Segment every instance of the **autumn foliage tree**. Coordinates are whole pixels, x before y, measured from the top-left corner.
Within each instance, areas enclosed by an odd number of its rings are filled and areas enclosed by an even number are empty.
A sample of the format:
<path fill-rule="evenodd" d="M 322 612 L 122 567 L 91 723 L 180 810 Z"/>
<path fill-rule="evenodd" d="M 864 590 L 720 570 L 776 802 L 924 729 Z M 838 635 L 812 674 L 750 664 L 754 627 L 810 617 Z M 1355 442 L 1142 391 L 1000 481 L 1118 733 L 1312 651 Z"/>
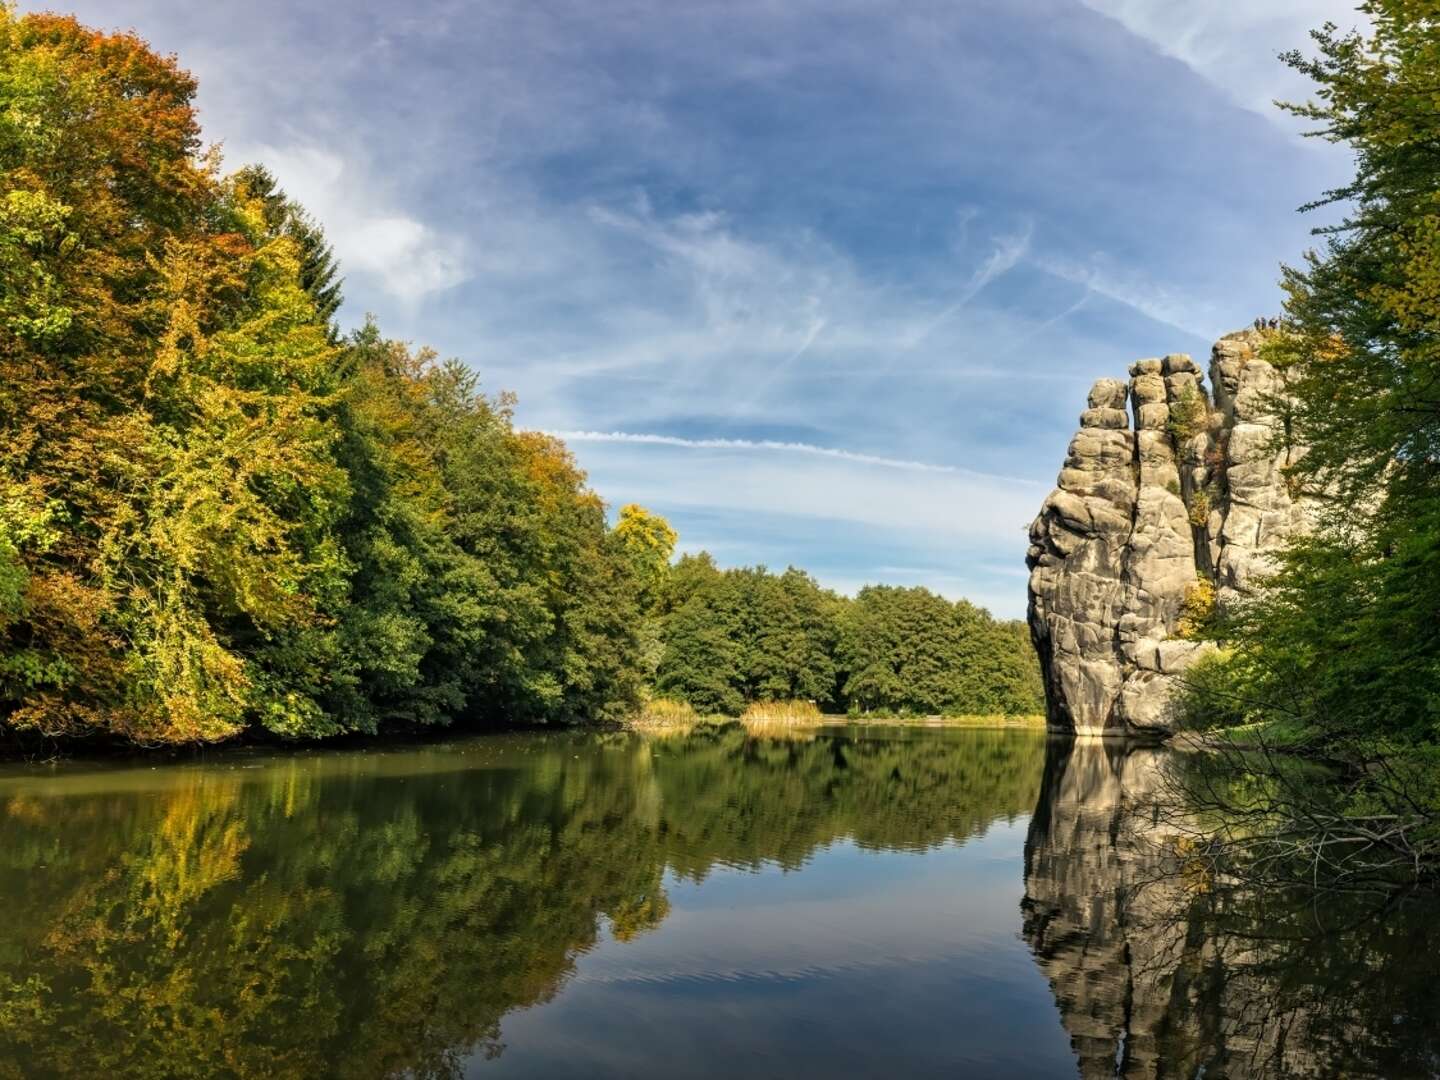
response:
<path fill-rule="evenodd" d="M 106 735 L 147 743 L 213 741 L 251 730 L 306 738 L 404 724 L 578 720 L 610 716 L 634 703 L 639 683 L 634 572 L 598 501 L 562 445 L 512 429 L 507 403 L 487 400 L 468 371 L 384 340 L 372 326 L 343 341 L 336 328 L 338 269 L 321 230 L 260 167 L 222 176 L 216 156 L 202 154 L 190 75 L 132 35 L 97 33 L 68 18 L 0 11 L 0 574 L 0 723 L 49 736 Z"/>

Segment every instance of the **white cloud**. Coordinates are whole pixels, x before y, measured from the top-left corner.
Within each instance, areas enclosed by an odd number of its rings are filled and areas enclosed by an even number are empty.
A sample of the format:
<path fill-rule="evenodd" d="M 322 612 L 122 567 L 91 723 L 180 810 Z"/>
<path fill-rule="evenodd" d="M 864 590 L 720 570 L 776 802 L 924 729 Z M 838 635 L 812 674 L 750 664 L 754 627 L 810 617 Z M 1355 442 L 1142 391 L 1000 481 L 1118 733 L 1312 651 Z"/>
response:
<path fill-rule="evenodd" d="M 958 471 L 941 472 L 860 461 L 809 452 L 735 453 L 733 448 L 709 449 L 665 444 L 597 443 L 588 448 L 583 461 L 593 484 L 601 492 L 625 492 L 625 501 L 639 501 L 663 513 L 698 509 L 735 515 L 764 514 L 843 522 L 872 527 L 892 536 L 898 548 L 913 546 L 914 537 L 927 537 L 951 545 L 957 565 L 965 565 L 981 547 L 992 556 L 997 548 L 1021 560 L 1026 542 L 1024 532 L 1042 497 L 1034 484 Z"/>
<path fill-rule="evenodd" d="M 1272 103 L 1275 99 L 1303 99 L 1309 95 L 1309 82 L 1276 59 L 1279 51 L 1310 46 L 1308 32 L 1329 20 L 1346 30 L 1366 22 L 1356 10 L 1357 0 L 1117 0 L 1080 0 L 1084 5 L 1114 19 L 1162 53 L 1180 61 L 1219 88 L 1240 105 L 1278 123 L 1289 124 Z"/>
<path fill-rule="evenodd" d="M 429 294 L 455 286 L 469 277 L 464 241 L 456 234 L 445 234 L 391 205 L 362 167 L 333 150 L 315 145 L 274 146 L 261 143 L 227 148 L 227 157 L 234 166 L 257 161 L 266 165 L 289 196 L 301 203 L 323 226 L 346 275 L 358 273 L 373 277 L 384 291 L 404 304 L 413 304 Z"/>

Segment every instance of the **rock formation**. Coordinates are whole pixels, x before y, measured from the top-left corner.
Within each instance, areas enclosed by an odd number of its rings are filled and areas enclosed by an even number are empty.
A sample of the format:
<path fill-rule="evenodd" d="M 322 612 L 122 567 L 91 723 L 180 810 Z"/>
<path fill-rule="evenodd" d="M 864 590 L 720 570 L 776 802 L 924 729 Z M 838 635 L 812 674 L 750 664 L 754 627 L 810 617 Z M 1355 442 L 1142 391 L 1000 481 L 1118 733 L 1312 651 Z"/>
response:
<path fill-rule="evenodd" d="M 1272 408 L 1283 387 L 1280 374 L 1257 354 L 1265 331 L 1249 330 L 1227 335 L 1214 346 L 1210 366 L 1211 395 L 1198 366 L 1185 354 L 1132 363 L 1129 382 L 1105 378 L 1095 382 L 1057 483 L 1030 529 L 1029 623 L 1045 677 L 1049 725 L 1055 730 L 1072 734 L 1132 736 L 1166 731 L 1168 694 L 1173 678 L 1211 645 L 1185 640 L 1186 625 L 1250 588 L 1274 551 L 1305 524 L 1303 509 L 1291 498 L 1283 473 L 1298 451 L 1277 448 L 1280 426 Z"/>

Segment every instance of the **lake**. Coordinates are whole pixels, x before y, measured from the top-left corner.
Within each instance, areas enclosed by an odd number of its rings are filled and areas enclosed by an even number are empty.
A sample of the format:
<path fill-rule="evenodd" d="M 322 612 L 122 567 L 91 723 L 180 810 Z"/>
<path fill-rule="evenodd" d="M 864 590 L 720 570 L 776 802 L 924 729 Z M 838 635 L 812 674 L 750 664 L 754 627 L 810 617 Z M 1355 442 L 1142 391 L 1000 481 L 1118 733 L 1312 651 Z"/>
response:
<path fill-rule="evenodd" d="M 421 1077 L 1158 1076 L 1422 1076 L 1440 1069 L 1439 910 L 1419 899 L 1366 900 L 1262 897 L 1162 867 L 1143 796 L 1168 759 L 1163 751 L 1056 742 L 1035 731 L 851 727 L 759 738 L 734 725 L 664 738 L 623 734 L 509 734 L 364 750 L 217 753 L 191 764 L 67 763 L 0 770 L 5 843 L 0 886 L 0 1077 Z"/>

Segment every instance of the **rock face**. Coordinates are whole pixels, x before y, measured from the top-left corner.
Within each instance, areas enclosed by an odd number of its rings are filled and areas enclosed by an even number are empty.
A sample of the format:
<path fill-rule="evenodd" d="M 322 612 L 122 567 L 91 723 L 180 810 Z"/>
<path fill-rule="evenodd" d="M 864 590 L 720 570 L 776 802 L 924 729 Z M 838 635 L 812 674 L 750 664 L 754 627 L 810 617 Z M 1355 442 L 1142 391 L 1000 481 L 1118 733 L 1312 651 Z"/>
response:
<path fill-rule="evenodd" d="M 1081 735 L 1135 736 L 1166 731 L 1168 694 L 1174 677 L 1210 646 L 1180 637 L 1183 622 L 1248 590 L 1275 550 L 1305 525 L 1304 509 L 1290 497 L 1283 472 L 1299 451 L 1275 449 L 1280 428 L 1272 405 L 1284 388 L 1280 374 L 1257 354 L 1264 332 L 1249 330 L 1222 337 L 1211 353 L 1209 393 L 1202 372 L 1187 354 L 1132 363 L 1128 382 L 1103 378 L 1094 384 L 1055 488 L 1030 527 L 1029 623 L 1045 677 L 1049 726 L 1055 731 Z"/>

